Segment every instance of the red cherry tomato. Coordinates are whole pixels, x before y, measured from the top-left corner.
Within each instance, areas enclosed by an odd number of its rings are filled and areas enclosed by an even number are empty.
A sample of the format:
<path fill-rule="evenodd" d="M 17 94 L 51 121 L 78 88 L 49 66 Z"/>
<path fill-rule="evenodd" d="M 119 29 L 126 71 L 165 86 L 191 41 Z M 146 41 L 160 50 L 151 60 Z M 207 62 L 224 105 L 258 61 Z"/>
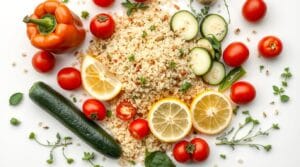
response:
<path fill-rule="evenodd" d="M 92 34 L 98 38 L 105 39 L 110 38 L 114 32 L 115 30 L 115 23 L 113 19 L 110 15 L 103 13 L 96 15 L 92 20 L 90 24 L 90 29 Z"/>
<path fill-rule="evenodd" d="M 188 161 L 189 159 L 190 161 L 191 155 L 189 151 L 189 147 L 190 149 L 192 145 L 188 142 L 184 140 L 182 141 L 181 141 L 175 144 L 174 148 L 173 149 L 173 155 L 176 160 L 177 161 L 183 163 Z"/>
<path fill-rule="evenodd" d="M 263 38 L 262 38 L 259 43 L 258 45 L 258 49 L 261 55 L 266 58 L 274 58 L 278 56 L 279 56 L 283 49 L 283 45 L 280 39 L 274 36 L 267 36 Z"/>
<path fill-rule="evenodd" d="M 117 105 L 116 109 L 116 113 L 117 117 L 125 121 L 132 119 L 136 114 L 137 113 L 137 109 L 134 107 L 132 103 L 126 100 L 125 100 L 121 102 Z"/>
<path fill-rule="evenodd" d="M 94 99 L 87 99 L 83 104 L 82 109 L 86 117 L 92 120 L 103 120 L 106 116 L 106 108 L 102 102 L 98 100 Z"/>
<path fill-rule="evenodd" d="M 249 55 L 249 50 L 246 45 L 240 42 L 234 42 L 227 46 L 227 47 L 224 51 L 223 56 L 224 62 L 228 65 L 232 67 L 238 67 L 240 66 L 248 59 Z"/>
<path fill-rule="evenodd" d="M 55 58 L 50 52 L 44 51 L 39 51 L 33 56 L 32 60 L 32 64 L 36 71 L 40 72 L 41 73 L 45 73 L 50 71 L 54 68 L 55 64 Z"/>
<path fill-rule="evenodd" d="M 190 143 L 194 145 L 194 150 L 192 154 L 192 159 L 197 162 L 206 160 L 208 158 L 209 154 L 210 151 L 209 146 L 206 141 L 200 138 L 194 138 Z"/>
<path fill-rule="evenodd" d="M 245 104 L 250 102 L 254 99 L 256 95 L 256 91 L 254 87 L 254 86 L 247 82 L 241 81 L 233 84 L 231 88 L 231 92 L 230 96 L 233 102 L 237 103 L 238 104 Z"/>
<path fill-rule="evenodd" d="M 58 83 L 61 87 L 62 88 L 66 90 L 73 90 L 79 88 L 81 85 L 81 76 L 80 71 L 72 67 L 69 67 L 61 69 L 57 75 L 57 79 Z"/>
<path fill-rule="evenodd" d="M 251 22 L 255 22 L 260 20 L 261 19 L 265 16 L 267 10 L 267 6 L 265 2 L 262 0 L 247 0 L 243 6 L 242 11 L 243 15 L 245 19 Z"/>
<path fill-rule="evenodd" d="M 148 124 L 148 122 L 146 120 L 142 119 L 137 119 L 133 121 L 129 124 L 129 130 L 131 134 L 135 139 L 140 140 L 147 136 L 149 134 L 150 130 Z"/>
<path fill-rule="evenodd" d="M 114 2 L 114 0 L 93 0 L 95 4 L 101 7 L 106 7 L 111 6 Z"/>

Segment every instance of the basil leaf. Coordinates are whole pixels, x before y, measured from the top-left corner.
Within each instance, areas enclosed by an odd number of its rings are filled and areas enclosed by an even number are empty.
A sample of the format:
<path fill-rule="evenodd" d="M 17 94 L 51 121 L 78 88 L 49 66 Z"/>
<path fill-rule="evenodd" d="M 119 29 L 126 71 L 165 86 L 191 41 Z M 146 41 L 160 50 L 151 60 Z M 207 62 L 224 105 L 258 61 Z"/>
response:
<path fill-rule="evenodd" d="M 20 92 L 16 93 L 12 95 L 11 96 L 9 100 L 9 104 L 12 106 L 16 106 L 22 101 L 23 97 L 23 93 L 18 93 Z"/>
<path fill-rule="evenodd" d="M 156 151 L 151 153 L 146 157 L 145 162 L 145 167 L 175 167 L 174 163 L 172 161 L 168 156 L 167 154 L 160 151 Z"/>

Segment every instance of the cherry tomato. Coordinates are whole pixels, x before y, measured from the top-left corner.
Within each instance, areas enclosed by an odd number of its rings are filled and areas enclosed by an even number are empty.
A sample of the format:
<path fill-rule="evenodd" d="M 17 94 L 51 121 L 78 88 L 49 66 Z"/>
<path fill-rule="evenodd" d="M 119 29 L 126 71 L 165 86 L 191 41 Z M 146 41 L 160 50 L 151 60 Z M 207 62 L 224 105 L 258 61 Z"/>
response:
<path fill-rule="evenodd" d="M 133 121 L 129 124 L 129 130 L 131 134 L 135 139 L 140 140 L 147 136 L 149 134 L 150 130 L 148 124 L 148 122 L 146 120 L 142 119 L 137 119 Z"/>
<path fill-rule="evenodd" d="M 93 0 L 95 4 L 101 7 L 106 7 L 111 6 L 114 2 L 114 0 Z"/>
<path fill-rule="evenodd" d="M 209 147 L 209 146 L 206 141 L 200 138 L 194 138 L 190 143 L 194 145 L 194 150 L 192 154 L 192 157 L 193 161 L 203 161 L 207 159 L 209 155 L 210 150 Z"/>
<path fill-rule="evenodd" d="M 243 15 L 245 19 L 251 22 L 256 22 L 263 18 L 265 15 L 267 10 L 267 6 L 265 2 L 262 0 L 247 0 L 244 4 L 242 10 Z"/>
<path fill-rule="evenodd" d="M 71 90 L 79 88 L 81 85 L 81 76 L 80 71 L 72 67 L 68 67 L 60 70 L 57 75 L 57 80 L 59 84 L 61 87 L 62 88 L 66 90 Z"/>
<path fill-rule="evenodd" d="M 83 104 L 82 109 L 86 117 L 92 120 L 103 120 L 106 116 L 106 108 L 102 102 L 98 100 L 94 99 L 87 99 Z"/>
<path fill-rule="evenodd" d="M 238 67 L 240 66 L 248 59 L 249 55 L 249 50 L 246 45 L 240 42 L 234 42 L 227 46 L 227 47 L 224 51 L 223 56 L 224 62 L 228 65 L 232 67 Z"/>
<path fill-rule="evenodd" d="M 50 52 L 44 51 L 39 51 L 33 56 L 32 60 L 32 64 L 36 71 L 40 72 L 41 73 L 45 73 L 50 71 L 54 68 L 55 64 L 55 58 Z"/>
<path fill-rule="evenodd" d="M 263 38 L 262 38 L 259 43 L 258 45 L 258 49 L 261 55 L 266 58 L 273 58 L 277 57 L 281 53 L 283 49 L 283 45 L 280 39 L 274 36 L 267 36 Z"/>
<path fill-rule="evenodd" d="M 250 102 L 254 99 L 256 95 L 256 91 L 254 87 L 254 86 L 247 82 L 241 81 L 233 84 L 231 88 L 231 92 L 230 96 L 233 102 L 237 103 L 238 104 L 246 104 Z"/>
<path fill-rule="evenodd" d="M 176 161 L 181 162 L 183 163 L 188 161 L 189 159 L 190 161 L 191 155 L 190 153 L 191 153 L 189 148 L 193 147 L 193 145 L 192 145 L 188 142 L 184 140 L 182 141 L 181 141 L 175 144 L 174 148 L 173 149 L 173 155 L 176 160 Z"/>
<path fill-rule="evenodd" d="M 114 32 L 115 30 L 115 23 L 113 19 L 110 15 L 103 13 L 96 15 L 92 20 L 90 24 L 90 29 L 92 34 L 98 38 L 105 39 L 110 38 Z"/>
<path fill-rule="evenodd" d="M 132 119 L 136 114 L 137 113 L 137 109 L 134 107 L 132 103 L 126 100 L 125 100 L 121 102 L 117 105 L 116 109 L 116 113 L 117 117 L 125 121 L 128 120 Z"/>

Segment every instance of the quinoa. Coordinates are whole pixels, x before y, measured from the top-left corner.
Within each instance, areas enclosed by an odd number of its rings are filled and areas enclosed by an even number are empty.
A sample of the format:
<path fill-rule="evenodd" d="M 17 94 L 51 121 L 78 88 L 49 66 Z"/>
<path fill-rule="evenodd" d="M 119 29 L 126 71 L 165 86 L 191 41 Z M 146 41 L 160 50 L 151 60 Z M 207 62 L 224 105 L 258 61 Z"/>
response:
<path fill-rule="evenodd" d="M 88 50 L 88 54 L 92 55 L 98 59 L 105 67 L 121 81 L 123 85 L 121 93 L 115 98 L 108 102 L 110 110 L 113 111 L 112 117 L 108 118 L 103 122 L 103 126 L 108 129 L 120 144 L 123 150 L 123 154 L 121 159 L 122 163 L 127 161 L 139 161 L 144 159 L 146 149 L 150 151 L 159 150 L 168 151 L 172 148 L 170 144 L 161 142 L 151 134 L 145 139 L 141 141 L 133 139 L 128 130 L 128 122 L 120 121 L 115 114 L 116 105 L 123 100 L 128 100 L 138 108 L 138 117 L 146 118 L 151 107 L 156 101 L 166 97 L 175 97 L 185 101 L 188 105 L 194 96 L 207 87 L 198 76 L 193 74 L 188 64 L 188 54 L 191 49 L 197 45 L 195 40 L 187 42 L 171 30 L 169 23 L 172 15 L 166 11 L 161 9 L 159 1 L 154 1 L 149 4 L 148 10 L 135 12 L 129 17 L 125 15 L 119 16 L 115 16 L 116 28 L 115 32 L 111 38 L 105 40 L 97 39 L 92 40 Z M 185 92 L 180 90 L 180 86 L 187 82 L 191 83 L 192 87 Z"/>

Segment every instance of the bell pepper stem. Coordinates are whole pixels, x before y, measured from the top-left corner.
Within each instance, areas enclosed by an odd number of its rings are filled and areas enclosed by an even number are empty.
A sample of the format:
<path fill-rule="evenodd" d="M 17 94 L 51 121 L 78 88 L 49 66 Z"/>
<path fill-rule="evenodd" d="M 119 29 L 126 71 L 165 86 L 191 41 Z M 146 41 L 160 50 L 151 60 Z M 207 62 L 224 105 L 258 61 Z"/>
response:
<path fill-rule="evenodd" d="M 28 16 L 25 16 L 23 20 L 23 22 L 28 23 L 32 23 L 38 25 L 39 30 L 41 33 L 48 34 L 54 31 L 56 26 L 56 20 L 54 16 L 49 14 L 46 14 L 48 15 L 44 15 L 41 19 L 34 19 Z"/>

